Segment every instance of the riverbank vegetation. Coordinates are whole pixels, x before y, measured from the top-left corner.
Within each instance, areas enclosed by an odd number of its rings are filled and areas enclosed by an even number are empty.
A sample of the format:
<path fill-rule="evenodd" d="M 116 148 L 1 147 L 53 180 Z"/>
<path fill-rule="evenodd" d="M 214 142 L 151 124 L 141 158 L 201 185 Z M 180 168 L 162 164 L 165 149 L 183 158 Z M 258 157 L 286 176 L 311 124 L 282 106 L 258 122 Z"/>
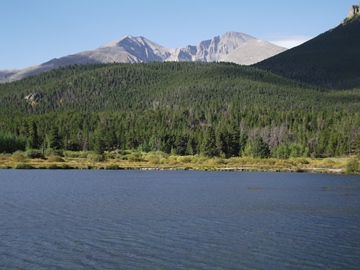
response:
<path fill-rule="evenodd" d="M 280 172 L 310 172 L 333 173 L 346 173 L 355 174 L 360 173 L 359 159 L 355 158 L 327 158 L 323 159 L 305 158 L 295 158 L 283 159 L 269 158 L 265 159 L 246 157 L 241 158 L 239 157 L 223 158 L 219 157 L 208 157 L 197 155 L 189 156 L 184 156 L 168 154 L 160 151 L 155 152 L 123 151 L 109 153 L 97 154 L 92 151 L 85 152 L 63 151 L 54 152 L 47 156 L 42 155 L 39 151 L 17 151 L 12 154 L 4 154 L 0 155 L 0 169 L 94 169 L 117 170 L 131 169 L 142 170 L 195 170 L 218 171 L 257 171 Z"/>

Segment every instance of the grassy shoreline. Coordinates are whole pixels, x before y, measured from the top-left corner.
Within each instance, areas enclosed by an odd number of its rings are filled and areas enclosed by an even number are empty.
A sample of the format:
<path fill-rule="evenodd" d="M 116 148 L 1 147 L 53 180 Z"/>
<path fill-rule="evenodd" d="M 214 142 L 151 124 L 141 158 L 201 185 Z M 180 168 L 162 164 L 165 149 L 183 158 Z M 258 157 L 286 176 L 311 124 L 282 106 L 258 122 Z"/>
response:
<path fill-rule="evenodd" d="M 258 172 L 302 172 L 325 173 L 339 174 L 346 173 L 360 174 L 358 158 L 342 157 L 344 158 L 326 158 L 322 159 L 304 158 L 293 158 L 284 160 L 272 158 L 266 159 L 242 158 L 235 157 L 226 159 L 224 158 L 211 158 L 200 156 L 185 156 L 169 155 L 161 152 L 151 153 L 131 153 L 123 156 L 108 154 L 102 155 L 98 155 L 91 153 L 85 153 L 69 152 L 62 156 L 52 154 L 48 157 L 36 158 L 28 158 L 24 153 L 4 154 L 0 155 L 0 169 L 75 169 L 90 170 L 92 169 L 99 170 L 186 170 L 217 171 Z M 349 164 L 355 161 L 355 169 L 349 170 Z"/>

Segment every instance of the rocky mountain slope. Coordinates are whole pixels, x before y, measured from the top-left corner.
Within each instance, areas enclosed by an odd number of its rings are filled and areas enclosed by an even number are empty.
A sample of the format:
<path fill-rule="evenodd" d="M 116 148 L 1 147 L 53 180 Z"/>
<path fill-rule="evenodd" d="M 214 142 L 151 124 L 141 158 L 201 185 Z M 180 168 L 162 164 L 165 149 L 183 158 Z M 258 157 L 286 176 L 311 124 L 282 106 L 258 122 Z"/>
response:
<path fill-rule="evenodd" d="M 18 80 L 28 76 L 33 75 L 63 66 L 74 64 L 109 63 L 116 62 L 128 63 L 151 62 L 176 61 L 198 61 L 209 62 L 220 61 L 231 62 L 244 65 L 250 65 L 275 55 L 286 50 L 286 49 L 250 36 L 242 33 L 232 32 L 228 32 L 221 36 L 217 36 L 209 40 L 202 41 L 196 46 L 191 45 L 179 48 L 167 48 L 160 45 L 143 37 L 139 37 L 127 36 L 115 41 L 111 42 L 91 51 L 86 51 L 52 60 L 39 65 L 20 70 L 0 71 L 0 82 L 8 82 Z"/>

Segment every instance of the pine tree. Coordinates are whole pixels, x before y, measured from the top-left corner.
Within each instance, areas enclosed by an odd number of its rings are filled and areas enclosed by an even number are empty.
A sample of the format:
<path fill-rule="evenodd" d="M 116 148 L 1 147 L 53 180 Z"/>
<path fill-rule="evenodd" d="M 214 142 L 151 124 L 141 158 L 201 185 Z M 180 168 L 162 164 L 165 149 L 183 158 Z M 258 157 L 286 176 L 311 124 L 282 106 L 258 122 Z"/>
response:
<path fill-rule="evenodd" d="M 50 132 L 49 141 L 49 146 L 51 149 L 58 150 L 62 149 L 63 147 L 60 135 L 59 134 L 59 129 L 55 126 L 53 126 Z"/>
<path fill-rule="evenodd" d="M 174 144 L 174 149 L 178 155 L 185 155 L 187 147 L 187 139 L 183 136 L 179 134 L 180 135 L 176 136 Z"/>
<path fill-rule="evenodd" d="M 238 154 L 239 156 L 243 156 L 243 153 L 247 144 L 247 135 L 246 135 L 242 132 L 240 135 L 239 141 L 238 146 L 239 144 L 239 149 Z"/>
<path fill-rule="evenodd" d="M 213 128 L 214 127 L 209 127 L 205 132 L 204 137 L 201 144 L 201 153 L 202 155 L 211 157 L 218 156 L 219 154 L 219 152 L 216 146 L 216 139 L 215 132 Z"/>
<path fill-rule="evenodd" d="M 360 155 L 360 135 L 359 133 L 353 142 L 351 146 L 352 150 L 355 153 L 353 154 Z"/>
<path fill-rule="evenodd" d="M 114 125 L 110 125 L 110 127 L 106 131 L 104 135 L 103 133 L 103 137 L 105 137 L 105 142 L 109 150 L 110 149 L 114 149 L 118 147 L 117 143 L 117 139 L 115 127 Z"/>
<path fill-rule="evenodd" d="M 29 129 L 29 147 L 32 149 L 38 149 L 40 145 L 40 141 L 38 135 L 37 126 L 35 122 L 33 121 Z"/>
<path fill-rule="evenodd" d="M 260 135 L 257 138 L 256 137 L 252 146 L 252 153 L 254 158 L 268 158 L 270 155 L 270 150 L 268 144 L 264 142 Z"/>
<path fill-rule="evenodd" d="M 194 154 L 193 145 L 193 139 L 190 137 L 188 140 L 186 150 L 186 154 L 188 155 L 192 155 Z"/>
<path fill-rule="evenodd" d="M 103 126 L 99 126 L 97 130 L 94 132 L 93 137 L 94 135 L 94 140 L 93 149 L 96 154 L 102 155 L 104 152 L 106 148 L 106 138 L 105 133 L 106 135 L 105 129 Z"/>
<path fill-rule="evenodd" d="M 240 137 L 239 131 L 237 128 L 233 128 L 229 133 L 229 140 L 227 157 L 239 156 L 240 147 L 239 143 Z"/>
<path fill-rule="evenodd" d="M 98 134 L 97 134 L 95 138 L 94 145 L 94 152 L 97 154 L 102 155 L 104 153 L 105 149 L 105 142 L 102 136 Z"/>

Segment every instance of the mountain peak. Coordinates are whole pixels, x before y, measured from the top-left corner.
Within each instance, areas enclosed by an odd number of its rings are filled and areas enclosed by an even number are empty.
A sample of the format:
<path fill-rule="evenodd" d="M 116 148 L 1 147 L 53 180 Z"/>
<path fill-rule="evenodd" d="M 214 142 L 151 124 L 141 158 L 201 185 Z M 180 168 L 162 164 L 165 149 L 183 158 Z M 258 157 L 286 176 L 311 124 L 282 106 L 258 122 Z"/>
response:
<path fill-rule="evenodd" d="M 199 42 L 197 46 L 191 45 L 179 48 L 166 48 L 142 36 L 136 37 L 129 35 L 108 43 L 94 50 L 82 52 L 46 62 L 40 65 L 10 73 L 8 72 L 0 72 L 0 82 L 6 82 L 15 80 L 63 66 L 74 64 L 107 63 L 119 62 L 126 63 L 152 62 L 175 61 L 202 61 L 206 62 L 223 61 L 249 65 L 286 50 L 286 49 L 268 43 L 264 45 L 256 42 L 249 44 L 250 41 L 258 40 L 248 35 L 230 30 L 221 36 L 216 36 L 211 39 Z M 245 46 L 243 51 L 241 47 L 247 44 L 250 46 Z"/>
<path fill-rule="evenodd" d="M 249 35 L 243 33 L 232 31 L 227 31 L 229 32 L 224 33 L 221 38 L 237 38 L 250 40 L 251 39 L 255 39 L 255 38 Z"/>
<path fill-rule="evenodd" d="M 119 39 L 108 43 L 99 47 L 99 48 L 112 47 L 117 46 L 121 46 L 121 44 L 128 42 L 134 42 L 139 43 L 152 42 L 141 36 L 137 37 L 135 37 L 131 35 L 127 35 Z"/>

